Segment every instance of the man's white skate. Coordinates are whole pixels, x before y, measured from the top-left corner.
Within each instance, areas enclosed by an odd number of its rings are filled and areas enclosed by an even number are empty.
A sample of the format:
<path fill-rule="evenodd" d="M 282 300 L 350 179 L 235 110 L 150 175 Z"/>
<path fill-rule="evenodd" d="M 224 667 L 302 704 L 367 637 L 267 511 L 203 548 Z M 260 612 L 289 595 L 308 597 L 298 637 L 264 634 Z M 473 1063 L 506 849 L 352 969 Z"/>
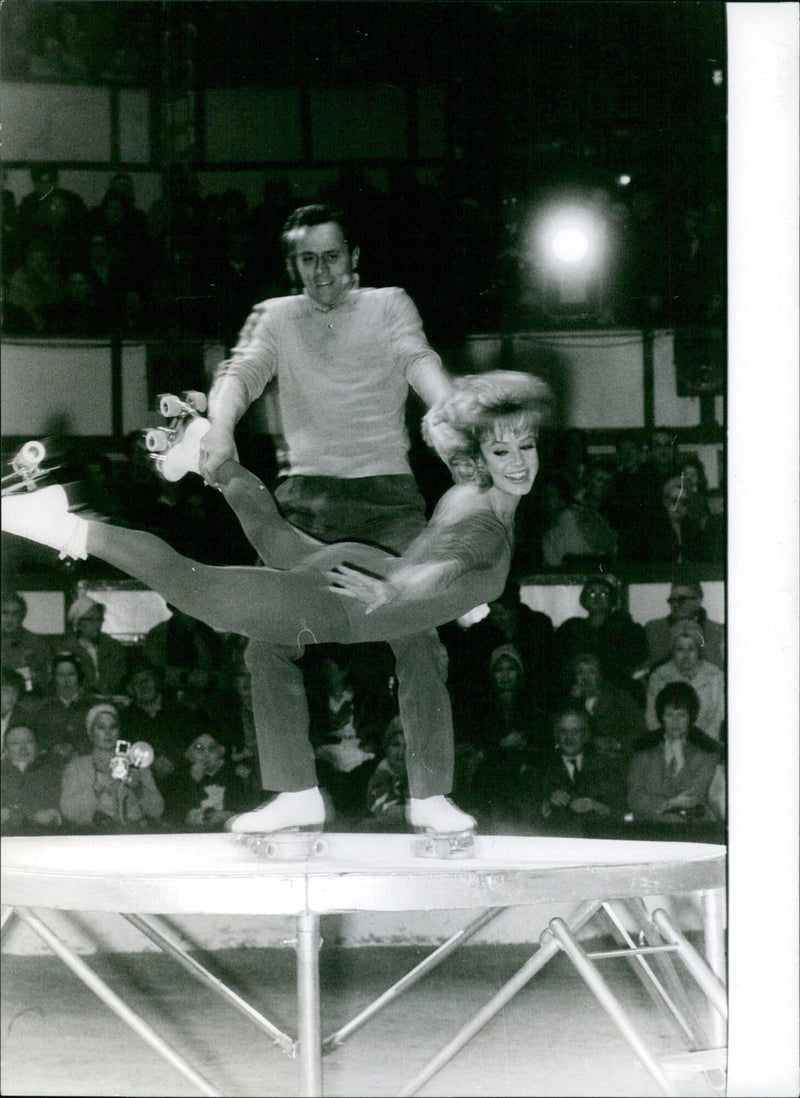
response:
<path fill-rule="evenodd" d="M 324 857 L 329 849 L 321 828 L 296 828 L 269 833 L 241 833 L 236 836 L 238 843 L 247 847 L 256 855 L 266 860 L 285 861 L 304 861 L 316 857 Z"/>
<path fill-rule="evenodd" d="M 204 393 L 197 391 L 185 391 L 179 396 L 164 394 L 159 395 L 159 412 L 168 421 L 167 426 L 150 428 L 145 431 L 145 447 L 151 455 L 158 471 L 167 481 L 174 482 L 179 480 L 189 472 L 198 472 L 198 452 L 200 439 L 210 426 L 209 420 L 202 418 L 207 409 L 207 399 Z"/>
<path fill-rule="evenodd" d="M 269 860 L 295 861 L 324 856 L 327 851 L 327 843 L 322 837 L 325 819 L 325 806 L 318 787 L 302 791 L 281 793 L 258 809 L 231 818 L 225 828 L 235 834 L 239 843 L 246 846 L 259 856 Z"/>
<path fill-rule="evenodd" d="M 412 843 L 412 851 L 416 856 L 440 859 L 467 858 L 474 856 L 476 820 L 459 809 L 447 797 L 437 796 L 419 800 L 411 799 L 406 812 L 407 820 L 418 836 Z"/>

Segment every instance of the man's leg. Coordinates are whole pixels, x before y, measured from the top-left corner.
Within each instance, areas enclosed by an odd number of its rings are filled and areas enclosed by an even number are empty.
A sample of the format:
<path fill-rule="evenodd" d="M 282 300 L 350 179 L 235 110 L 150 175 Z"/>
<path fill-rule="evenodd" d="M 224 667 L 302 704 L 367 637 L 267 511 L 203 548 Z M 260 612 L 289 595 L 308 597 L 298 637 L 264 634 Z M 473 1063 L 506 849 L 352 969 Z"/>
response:
<path fill-rule="evenodd" d="M 452 788 L 454 761 L 454 736 L 450 699 L 446 684 L 447 654 L 434 629 L 427 633 L 390 641 L 396 660 L 399 711 L 406 739 L 406 760 L 411 798 L 419 799 L 450 793 Z"/>
<path fill-rule="evenodd" d="M 245 660 L 251 674 L 254 717 L 263 789 L 271 792 L 305 790 L 317 785 L 314 753 L 309 738 L 309 716 L 302 671 L 296 662 L 304 654 L 301 646 L 281 646 L 251 639 L 246 651 Z"/>

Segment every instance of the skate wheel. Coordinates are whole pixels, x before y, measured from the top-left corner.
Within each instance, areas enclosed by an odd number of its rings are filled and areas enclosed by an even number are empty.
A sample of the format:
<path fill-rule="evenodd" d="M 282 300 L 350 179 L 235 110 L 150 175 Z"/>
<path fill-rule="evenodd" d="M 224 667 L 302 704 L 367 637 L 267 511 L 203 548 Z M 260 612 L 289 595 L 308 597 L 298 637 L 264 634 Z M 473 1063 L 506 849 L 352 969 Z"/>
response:
<path fill-rule="evenodd" d="M 162 428 L 150 428 L 145 433 L 145 446 L 148 451 L 152 453 L 164 453 L 169 449 L 171 438 L 170 433 L 166 430 Z"/>
<path fill-rule="evenodd" d="M 270 840 L 266 841 L 262 840 L 259 844 L 259 848 L 257 852 L 267 859 L 273 859 L 278 857 L 280 851 L 280 847 L 278 843 Z"/>
<path fill-rule="evenodd" d="M 186 391 L 182 394 L 184 402 L 192 408 L 198 413 L 202 414 L 206 412 L 208 405 L 206 394 L 200 391 L 189 390 L 191 391 Z"/>
<path fill-rule="evenodd" d="M 177 397 L 171 394 L 162 394 L 159 398 L 159 410 L 161 415 L 165 418 L 170 419 L 178 417 L 185 413 L 186 409 L 184 402 Z"/>
<path fill-rule="evenodd" d="M 37 467 L 44 460 L 46 453 L 44 445 L 39 440 L 33 440 L 24 444 L 18 455 L 18 461 L 23 465 L 27 467 Z"/>
<path fill-rule="evenodd" d="M 311 846 L 311 852 L 314 857 L 324 857 L 328 851 L 328 842 L 324 839 L 316 839 Z"/>

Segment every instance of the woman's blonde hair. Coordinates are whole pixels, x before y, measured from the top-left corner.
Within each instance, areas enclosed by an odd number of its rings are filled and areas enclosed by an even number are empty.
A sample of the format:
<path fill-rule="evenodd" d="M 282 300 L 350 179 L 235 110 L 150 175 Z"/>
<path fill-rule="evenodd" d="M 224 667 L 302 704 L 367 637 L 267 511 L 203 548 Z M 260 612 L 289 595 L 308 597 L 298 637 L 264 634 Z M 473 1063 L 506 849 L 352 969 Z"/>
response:
<path fill-rule="evenodd" d="M 552 396 L 549 386 L 540 378 L 522 372 L 496 370 L 481 374 L 468 375 L 454 379 L 450 395 L 433 406 L 424 416 L 422 422 L 423 437 L 450 469 L 456 483 L 475 483 L 482 488 L 488 488 L 493 483 L 480 451 L 481 444 L 492 431 L 498 419 L 523 419 L 526 427 L 537 427 L 547 420 L 550 410 Z"/>

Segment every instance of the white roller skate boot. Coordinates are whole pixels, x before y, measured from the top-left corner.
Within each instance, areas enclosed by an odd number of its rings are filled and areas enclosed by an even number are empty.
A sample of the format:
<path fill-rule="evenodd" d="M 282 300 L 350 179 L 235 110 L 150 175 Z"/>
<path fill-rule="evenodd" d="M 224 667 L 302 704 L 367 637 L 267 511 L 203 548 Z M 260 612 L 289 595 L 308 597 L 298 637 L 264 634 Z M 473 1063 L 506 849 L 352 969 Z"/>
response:
<path fill-rule="evenodd" d="M 225 828 L 238 836 L 240 841 L 260 856 L 271 859 L 294 860 L 323 855 L 327 847 L 321 837 L 325 821 L 325 805 L 319 789 L 315 787 L 303 791 L 280 793 L 260 808 L 231 818 Z"/>
<path fill-rule="evenodd" d="M 210 421 L 200 415 L 182 419 L 168 437 L 168 446 L 165 451 L 154 453 L 157 469 L 167 481 L 176 482 L 190 472 L 199 474 L 199 455 L 201 439 L 210 428 Z M 148 447 L 153 436 L 148 434 Z"/>
<path fill-rule="evenodd" d="M 461 810 L 446 796 L 440 795 L 422 799 L 410 798 L 406 811 L 407 822 L 421 837 L 413 843 L 414 852 L 419 856 L 437 858 L 470 857 L 474 849 L 475 819 Z"/>
<path fill-rule="evenodd" d="M 33 491 L 4 496 L 2 500 L 2 530 L 56 550 L 61 558 L 86 559 L 87 555 L 86 545 L 88 526 L 86 519 L 71 511 L 67 492 L 62 485 L 56 484 Z"/>

